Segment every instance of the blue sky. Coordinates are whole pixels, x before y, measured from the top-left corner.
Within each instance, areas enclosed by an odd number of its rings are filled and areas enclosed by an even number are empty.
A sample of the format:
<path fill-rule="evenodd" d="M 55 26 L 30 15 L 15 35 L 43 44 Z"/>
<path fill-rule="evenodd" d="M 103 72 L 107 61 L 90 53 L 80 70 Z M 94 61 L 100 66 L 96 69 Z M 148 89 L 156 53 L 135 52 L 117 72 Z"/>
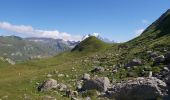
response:
<path fill-rule="evenodd" d="M 25 37 L 30 36 L 41 37 L 49 37 L 62 38 L 74 40 L 78 40 L 82 36 L 86 34 L 95 33 L 99 33 L 103 37 L 109 38 L 109 39 L 121 42 L 129 40 L 135 37 L 139 34 L 149 25 L 154 21 L 163 13 L 170 8 L 170 0 L 0 0 L 0 35 L 17 35 Z"/>

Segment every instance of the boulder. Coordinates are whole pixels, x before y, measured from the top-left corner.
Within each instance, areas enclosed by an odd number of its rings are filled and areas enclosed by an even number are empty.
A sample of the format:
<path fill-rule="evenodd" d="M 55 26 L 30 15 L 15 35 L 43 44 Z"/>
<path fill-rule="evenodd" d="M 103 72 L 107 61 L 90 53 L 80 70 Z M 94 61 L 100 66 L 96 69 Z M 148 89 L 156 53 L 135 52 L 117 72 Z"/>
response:
<path fill-rule="evenodd" d="M 159 55 L 161 56 L 158 56 L 153 59 L 154 61 L 154 63 L 162 63 L 166 60 L 165 59 L 164 55 Z"/>
<path fill-rule="evenodd" d="M 91 72 L 104 72 L 106 70 L 102 67 L 98 67 L 94 68 Z"/>
<path fill-rule="evenodd" d="M 110 86 L 110 82 L 108 78 L 106 77 L 95 77 L 89 80 L 85 81 L 82 87 L 83 90 L 91 90 L 96 89 L 98 91 L 103 92 L 107 91 L 107 90 Z"/>
<path fill-rule="evenodd" d="M 156 99 L 158 97 L 166 95 L 167 91 L 167 87 L 166 83 L 165 83 L 162 81 L 154 77 L 146 78 L 142 77 L 138 77 L 140 78 L 137 78 L 129 80 L 123 81 L 119 83 L 114 84 L 112 88 L 106 92 L 107 97 L 111 98 L 115 98 L 117 100 L 145 100 Z"/>
<path fill-rule="evenodd" d="M 56 80 L 52 79 L 48 79 L 46 80 L 38 87 L 38 91 L 47 91 L 53 89 L 57 89 L 58 85 Z"/>
<path fill-rule="evenodd" d="M 85 80 L 89 80 L 90 78 L 90 74 L 84 73 L 82 79 Z"/>
<path fill-rule="evenodd" d="M 130 67 L 143 65 L 142 61 L 139 59 L 133 59 L 133 60 L 126 64 L 125 67 Z"/>

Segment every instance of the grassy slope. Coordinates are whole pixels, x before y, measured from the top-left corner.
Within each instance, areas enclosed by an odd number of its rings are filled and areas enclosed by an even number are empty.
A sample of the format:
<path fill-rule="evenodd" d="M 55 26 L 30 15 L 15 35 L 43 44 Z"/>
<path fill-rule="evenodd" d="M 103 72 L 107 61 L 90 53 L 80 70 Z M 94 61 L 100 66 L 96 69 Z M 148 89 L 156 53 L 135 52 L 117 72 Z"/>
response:
<path fill-rule="evenodd" d="M 169 42 L 170 36 L 169 37 L 170 30 L 169 29 L 170 24 L 169 20 L 169 16 L 164 20 L 167 20 L 162 22 L 158 24 L 158 22 L 152 24 L 141 36 L 134 39 L 128 42 L 120 44 L 114 44 L 110 45 L 100 41 L 93 37 L 88 38 L 77 47 L 70 52 L 63 53 L 52 58 L 46 59 L 36 60 L 13 66 L 9 66 L 3 67 L 0 70 L 1 75 L 0 76 L 0 98 L 3 96 L 8 95 L 10 100 L 18 100 L 23 99 L 24 94 L 26 94 L 32 98 L 33 100 L 37 99 L 37 100 L 41 98 L 41 96 L 49 94 L 55 97 L 60 100 L 67 100 L 68 98 L 61 97 L 62 93 L 46 92 L 47 93 L 37 92 L 36 87 L 36 82 L 40 82 L 46 79 L 46 75 L 49 73 L 53 74 L 53 78 L 68 85 L 71 84 L 74 89 L 74 84 L 80 77 L 84 72 L 89 73 L 93 66 L 102 66 L 108 69 L 112 69 L 113 65 L 125 63 L 134 58 L 140 58 L 145 60 L 147 50 L 159 51 L 160 53 L 164 53 L 163 48 L 170 50 L 170 45 L 169 47 L 170 41 Z M 117 79 L 121 79 L 126 77 L 127 70 L 120 68 L 116 74 L 110 73 L 107 71 L 101 74 L 97 74 L 100 76 L 107 76 L 111 79 L 113 78 Z M 63 73 L 69 75 L 69 77 L 59 78 L 57 76 L 54 72 L 56 69 L 59 73 Z M 141 68 L 132 70 L 138 75 L 143 69 Z M 76 70 L 72 71 L 73 66 Z M 150 63 L 146 64 L 150 66 Z"/>

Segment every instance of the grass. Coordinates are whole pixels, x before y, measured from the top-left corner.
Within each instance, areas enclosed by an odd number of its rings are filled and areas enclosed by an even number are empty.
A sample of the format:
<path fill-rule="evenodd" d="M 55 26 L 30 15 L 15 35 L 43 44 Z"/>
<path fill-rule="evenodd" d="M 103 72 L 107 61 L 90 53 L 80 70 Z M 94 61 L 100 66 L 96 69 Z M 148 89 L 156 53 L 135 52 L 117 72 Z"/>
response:
<path fill-rule="evenodd" d="M 0 98 L 3 98 L 4 96 L 8 96 L 7 100 L 23 100 L 25 94 L 32 99 L 30 100 L 38 100 L 42 99 L 42 96 L 46 95 L 50 95 L 60 100 L 69 100 L 69 98 L 63 97 L 64 92 L 56 92 L 52 91 L 46 92 L 38 92 L 36 82 L 40 83 L 46 79 L 47 79 L 47 74 L 52 74 L 52 78 L 56 79 L 59 83 L 63 83 L 67 85 L 71 85 L 74 90 L 76 81 L 80 79 L 83 73 L 87 73 L 91 74 L 91 76 L 95 75 L 102 76 L 107 76 L 111 81 L 114 80 L 118 81 L 129 78 L 128 75 L 130 71 L 133 77 L 138 77 L 143 75 L 147 76 L 149 71 L 153 71 L 153 73 L 159 73 L 164 65 L 163 63 L 159 65 L 155 66 L 153 65 L 153 61 L 150 60 L 148 55 L 146 51 L 150 50 L 152 51 L 156 51 L 162 54 L 166 53 L 164 50 L 170 51 L 170 31 L 166 28 L 170 26 L 169 15 L 166 20 L 168 22 L 161 23 L 161 26 L 154 23 L 140 36 L 132 40 L 125 43 L 120 43 L 108 44 L 100 40 L 95 37 L 90 37 L 86 39 L 77 46 L 71 51 L 65 52 L 58 55 L 54 57 L 43 59 L 38 59 L 29 61 L 12 66 L 5 62 L 0 61 Z M 138 58 L 145 62 L 145 65 L 136 67 L 131 69 L 127 69 L 122 66 L 134 58 Z M 90 72 L 95 66 L 101 66 L 107 69 L 104 73 L 96 73 L 94 74 Z M 111 71 L 115 66 L 118 67 L 118 73 L 112 73 Z M 92 95 L 93 100 L 98 99 L 93 95 L 94 91 L 90 91 L 88 95 Z M 58 74 L 68 75 L 70 77 L 58 77 Z M 147 65 L 147 69 L 146 73 L 141 73 L 145 69 Z"/>

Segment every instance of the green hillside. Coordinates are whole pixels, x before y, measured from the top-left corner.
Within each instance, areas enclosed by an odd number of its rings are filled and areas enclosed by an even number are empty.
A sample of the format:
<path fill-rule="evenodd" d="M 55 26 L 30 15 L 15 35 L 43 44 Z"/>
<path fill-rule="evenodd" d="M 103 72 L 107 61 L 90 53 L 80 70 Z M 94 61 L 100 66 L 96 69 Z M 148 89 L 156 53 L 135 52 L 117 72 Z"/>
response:
<path fill-rule="evenodd" d="M 79 43 L 72 51 L 68 51 L 60 54 L 54 57 L 48 58 L 47 59 L 33 60 L 23 63 L 17 64 L 12 66 L 2 65 L 6 67 L 0 67 L 0 98 L 7 96 L 7 100 L 22 100 L 26 98 L 29 100 L 41 100 L 43 96 L 48 95 L 55 97 L 58 100 L 70 100 L 70 98 L 64 97 L 65 92 L 54 91 L 40 92 L 37 90 L 38 84 L 42 82 L 47 79 L 48 74 L 52 75 L 51 78 L 56 79 L 59 83 L 63 83 L 71 87 L 71 89 L 76 90 L 76 82 L 82 77 L 83 73 L 88 73 L 92 76 L 96 76 L 95 75 L 108 77 L 112 83 L 117 82 L 131 78 L 136 77 L 143 77 L 148 76 L 150 71 L 153 71 L 153 75 L 161 73 L 161 71 L 166 64 L 163 61 L 159 64 L 155 64 L 149 57 L 147 53 L 149 51 L 154 52 L 158 52 L 159 55 L 163 55 L 169 51 L 170 51 L 170 12 L 169 10 L 164 14 L 155 22 L 150 26 L 138 37 L 129 41 L 124 43 L 120 43 L 108 44 L 100 40 L 95 37 L 90 37 Z M 133 59 L 140 59 L 143 64 L 130 68 L 124 66 Z M 91 73 L 95 66 L 100 66 L 107 70 L 101 73 Z M 92 100 L 97 100 L 96 96 L 92 94 Z M 111 71 L 117 67 L 117 71 L 115 74 Z M 82 97 L 83 94 L 79 93 L 79 97 Z M 58 77 L 62 74 L 65 75 L 62 77 Z"/>
<path fill-rule="evenodd" d="M 106 43 L 99 39 L 94 36 L 91 36 L 87 38 L 81 42 L 74 48 L 73 47 L 72 52 L 76 52 L 79 53 L 77 52 L 86 53 L 91 53 L 98 52 L 102 50 L 104 50 L 110 46 L 111 44 Z"/>

